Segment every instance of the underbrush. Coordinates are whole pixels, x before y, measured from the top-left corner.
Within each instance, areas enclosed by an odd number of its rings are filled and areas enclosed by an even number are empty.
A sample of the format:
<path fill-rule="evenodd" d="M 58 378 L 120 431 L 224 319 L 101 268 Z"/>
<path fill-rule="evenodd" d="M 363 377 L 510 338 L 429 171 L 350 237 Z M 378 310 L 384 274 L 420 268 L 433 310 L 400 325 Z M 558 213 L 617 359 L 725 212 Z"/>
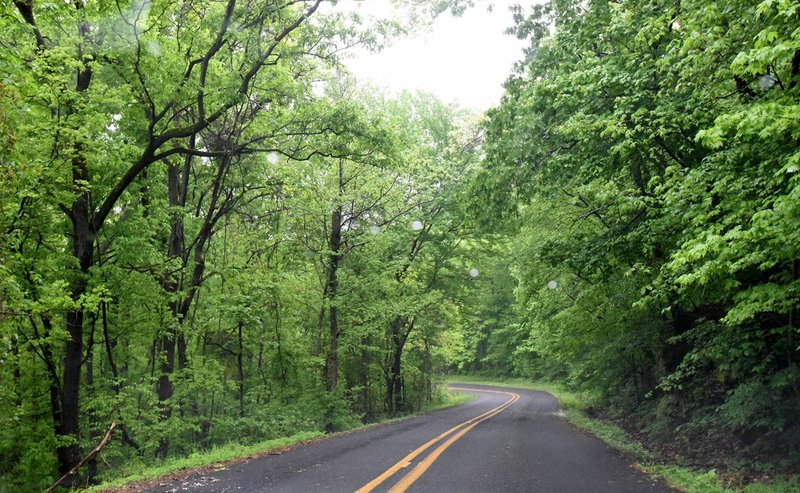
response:
<path fill-rule="evenodd" d="M 298 444 L 325 435 L 320 431 L 313 431 L 299 433 L 291 436 L 264 441 L 249 445 L 234 443 L 225 444 L 205 451 L 197 451 L 185 457 L 169 459 L 156 465 L 141 461 L 132 461 L 119 468 L 115 473 L 115 477 L 97 486 L 92 487 L 85 491 L 92 492 L 104 491 L 124 486 L 131 483 L 147 481 L 185 470 L 209 467 L 231 461 L 259 456 L 275 450 Z"/>
<path fill-rule="evenodd" d="M 203 450 L 197 450 L 180 457 L 171 457 L 163 461 L 152 459 L 135 458 L 112 470 L 108 471 L 102 484 L 89 488 L 86 492 L 96 492 L 112 490 L 123 487 L 132 483 L 147 482 L 183 471 L 221 467 L 226 463 L 256 458 L 278 450 L 318 439 L 325 435 L 322 423 L 304 422 L 308 426 L 317 426 L 317 429 L 293 433 L 287 433 L 286 436 L 254 442 L 248 435 L 228 435 L 242 437 L 239 441 L 222 444 Z M 434 401 L 424 406 L 418 413 L 382 420 L 368 424 L 361 424 L 358 420 L 351 417 L 340 417 L 341 432 L 352 431 L 408 418 L 412 416 L 459 405 L 473 399 L 473 396 L 442 391 Z M 285 430 L 290 429 L 291 423 L 300 423 L 290 413 L 281 420 Z M 231 429 L 246 429 L 253 425 L 247 420 L 237 423 L 231 423 Z"/>

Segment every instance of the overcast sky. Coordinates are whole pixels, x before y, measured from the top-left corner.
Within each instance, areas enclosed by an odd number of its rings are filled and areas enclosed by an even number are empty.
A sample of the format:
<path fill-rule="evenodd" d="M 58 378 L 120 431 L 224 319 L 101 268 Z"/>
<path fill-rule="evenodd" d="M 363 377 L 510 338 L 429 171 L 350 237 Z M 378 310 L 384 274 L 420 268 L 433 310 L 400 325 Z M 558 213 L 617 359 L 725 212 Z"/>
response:
<path fill-rule="evenodd" d="M 527 3 L 522 0 L 478 0 L 477 5 L 460 17 L 444 14 L 435 21 L 430 31 L 411 38 L 401 39 L 385 50 L 376 54 L 362 52 L 345 63 L 360 78 L 395 91 L 406 89 L 423 89 L 432 92 L 447 102 L 454 101 L 463 106 L 483 110 L 497 104 L 502 94 L 502 84 L 509 75 L 514 63 L 522 57 L 522 48 L 525 43 L 503 32 L 513 23 L 508 7 L 515 3 Z M 348 8 L 354 8 L 366 15 L 391 16 L 392 9 L 389 0 L 342 0 L 339 5 Z M 487 12 L 487 6 L 494 3 L 493 11 Z"/>

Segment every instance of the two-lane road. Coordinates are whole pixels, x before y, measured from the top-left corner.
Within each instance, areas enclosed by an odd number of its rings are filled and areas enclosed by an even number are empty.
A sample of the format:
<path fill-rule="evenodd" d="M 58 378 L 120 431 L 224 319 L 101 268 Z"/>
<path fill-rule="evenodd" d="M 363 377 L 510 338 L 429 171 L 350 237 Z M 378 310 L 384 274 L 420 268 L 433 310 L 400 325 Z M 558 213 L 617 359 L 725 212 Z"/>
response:
<path fill-rule="evenodd" d="M 218 471 L 202 473 L 160 484 L 148 492 L 309 492 L 313 491 L 360 492 L 560 492 L 665 493 L 675 491 L 632 468 L 625 459 L 600 441 L 577 431 L 561 418 L 557 401 L 550 393 L 476 385 L 459 385 L 460 391 L 476 394 L 478 398 L 462 406 L 392 423 L 377 426 L 299 447 L 279 455 L 272 455 Z"/>

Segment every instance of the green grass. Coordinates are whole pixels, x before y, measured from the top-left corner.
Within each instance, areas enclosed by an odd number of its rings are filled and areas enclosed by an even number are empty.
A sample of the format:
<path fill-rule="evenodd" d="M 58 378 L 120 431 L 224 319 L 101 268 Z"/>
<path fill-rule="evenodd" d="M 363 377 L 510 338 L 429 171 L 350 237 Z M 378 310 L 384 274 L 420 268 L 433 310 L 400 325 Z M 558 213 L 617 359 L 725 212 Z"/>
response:
<path fill-rule="evenodd" d="M 123 468 L 121 472 L 122 476 L 86 490 L 90 492 L 100 492 L 106 489 L 120 487 L 130 483 L 148 481 L 177 472 L 184 470 L 213 466 L 234 460 L 266 453 L 270 451 L 293 445 L 322 436 L 323 432 L 302 432 L 289 437 L 284 437 L 265 441 L 250 445 L 244 445 L 233 443 L 219 446 L 206 451 L 196 452 L 186 457 L 170 459 L 156 466 L 132 465 L 127 470 Z"/>
<path fill-rule="evenodd" d="M 452 375 L 447 377 L 446 382 L 456 384 L 471 383 L 513 388 L 519 388 L 542 391 L 550 393 L 558 399 L 562 408 L 566 411 L 574 409 L 585 409 L 588 401 L 586 397 L 578 393 L 569 390 L 560 384 L 549 382 L 532 382 L 528 380 L 520 378 L 512 378 L 500 380 L 496 378 L 481 376 L 459 375 Z"/>
<path fill-rule="evenodd" d="M 700 472 L 683 467 L 659 465 L 649 467 L 649 471 L 668 480 L 672 484 L 683 491 L 694 493 L 794 493 L 800 492 L 800 476 L 796 476 L 787 480 L 783 479 L 776 480 L 769 484 L 761 483 L 752 483 L 739 488 L 727 488 L 722 485 L 714 470 Z"/>
<path fill-rule="evenodd" d="M 470 383 L 544 391 L 550 393 L 559 400 L 567 418 L 573 425 L 596 436 L 634 461 L 637 467 L 653 476 L 663 478 L 672 486 L 686 493 L 800 493 L 800 475 L 787 480 L 778 480 L 770 484 L 754 483 L 735 489 L 725 488 L 714 470 L 702 471 L 671 465 L 659 464 L 656 457 L 639 442 L 619 427 L 606 421 L 589 417 L 585 411 L 593 401 L 590 396 L 569 390 L 562 385 L 551 382 L 537 382 L 516 378 L 504 379 L 466 375 L 447 376 L 447 383 L 463 384 Z"/>
<path fill-rule="evenodd" d="M 475 399 L 476 396 L 467 394 L 447 392 L 442 401 L 426 405 L 422 408 L 418 414 L 424 414 L 460 405 Z"/>
<path fill-rule="evenodd" d="M 602 420 L 590 418 L 583 410 L 577 409 L 572 409 L 567 411 L 567 417 L 569 421 L 579 428 L 587 431 L 596 436 L 611 446 L 638 463 L 637 465 L 654 463 L 655 457 L 641 443 L 632 437 L 621 428 L 611 423 Z"/>
<path fill-rule="evenodd" d="M 779 480 L 769 485 L 766 485 L 762 483 L 755 483 L 748 485 L 743 489 L 743 493 L 772 493 L 781 492 L 785 493 L 794 492 L 800 492 L 800 476 L 793 476 L 795 477 L 785 480 Z"/>
<path fill-rule="evenodd" d="M 648 466 L 643 469 L 656 476 L 665 478 L 670 484 L 682 491 L 694 493 L 733 493 L 737 490 L 728 489 L 721 485 L 714 469 L 704 472 L 697 471 L 683 467 L 659 465 Z M 773 492 L 781 490 L 764 490 Z"/>
<path fill-rule="evenodd" d="M 210 468 L 223 465 L 228 462 L 261 455 L 289 446 L 316 439 L 324 435 L 322 431 L 301 432 L 292 436 L 263 441 L 252 445 L 244 445 L 233 443 L 218 446 L 206 451 L 196 452 L 186 457 L 178 458 L 171 458 L 157 465 L 150 465 L 138 463 L 128 464 L 116 471 L 117 477 L 83 491 L 91 492 L 103 492 L 108 489 L 119 488 L 129 484 L 149 481 L 182 471 L 203 468 Z M 356 427 L 347 431 L 352 431 L 410 418 L 418 414 L 423 414 L 463 404 L 475 398 L 475 396 L 447 392 L 443 396 L 441 401 L 425 406 L 419 413 L 402 417 L 389 419 L 378 422 Z"/>

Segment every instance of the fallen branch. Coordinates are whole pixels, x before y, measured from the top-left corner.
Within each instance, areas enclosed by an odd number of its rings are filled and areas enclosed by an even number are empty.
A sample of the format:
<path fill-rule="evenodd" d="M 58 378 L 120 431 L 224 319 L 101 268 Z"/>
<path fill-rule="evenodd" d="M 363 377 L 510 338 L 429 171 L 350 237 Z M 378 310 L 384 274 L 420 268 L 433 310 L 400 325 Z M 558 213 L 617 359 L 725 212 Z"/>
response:
<path fill-rule="evenodd" d="M 69 476 L 75 474 L 84 464 L 101 451 L 104 446 L 111 440 L 112 432 L 116 428 L 117 424 L 113 421 L 109 428 L 98 445 L 75 466 L 60 478 L 45 491 L 48 493 L 52 493 L 59 485 L 65 479 Z"/>

